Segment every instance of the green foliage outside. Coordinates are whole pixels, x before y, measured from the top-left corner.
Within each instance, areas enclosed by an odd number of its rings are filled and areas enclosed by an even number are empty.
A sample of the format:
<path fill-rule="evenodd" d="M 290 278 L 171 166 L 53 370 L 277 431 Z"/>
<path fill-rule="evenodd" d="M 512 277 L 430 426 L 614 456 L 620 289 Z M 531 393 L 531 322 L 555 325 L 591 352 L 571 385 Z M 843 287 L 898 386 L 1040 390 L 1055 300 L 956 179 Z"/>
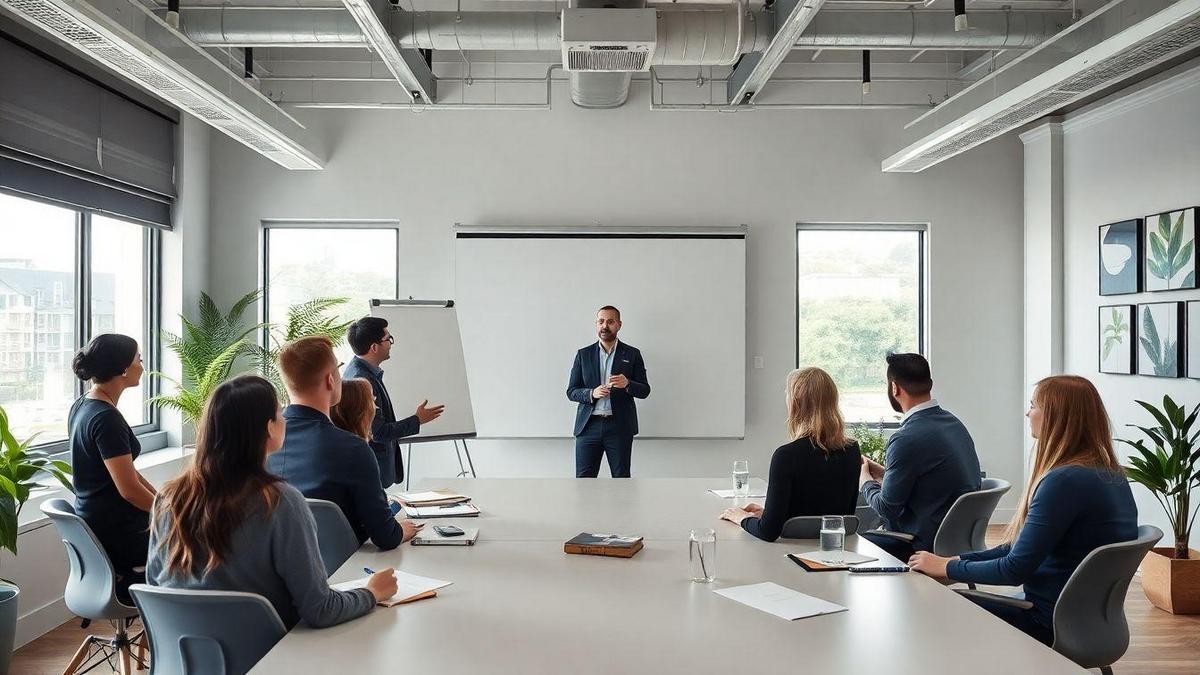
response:
<path fill-rule="evenodd" d="M 880 464 L 885 464 L 886 439 L 882 431 L 884 425 L 881 419 L 878 425 L 870 426 L 862 422 L 850 425 L 851 435 L 858 443 L 861 454 Z"/>
<path fill-rule="evenodd" d="M 848 297 L 824 300 L 809 300 L 802 303 L 800 310 L 799 335 L 801 350 L 800 361 L 803 365 L 823 368 L 832 376 L 842 392 L 864 390 L 885 391 L 885 355 L 890 352 L 912 351 L 915 346 L 916 307 L 911 301 L 889 298 L 862 298 Z"/>

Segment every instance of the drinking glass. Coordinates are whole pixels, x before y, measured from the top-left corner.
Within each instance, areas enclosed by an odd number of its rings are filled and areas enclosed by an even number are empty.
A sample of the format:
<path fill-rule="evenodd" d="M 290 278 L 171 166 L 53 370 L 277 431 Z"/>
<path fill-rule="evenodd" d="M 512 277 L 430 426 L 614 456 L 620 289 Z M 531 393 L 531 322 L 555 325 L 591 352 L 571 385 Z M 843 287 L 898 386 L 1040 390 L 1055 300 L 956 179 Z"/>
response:
<path fill-rule="evenodd" d="M 820 557 L 823 563 L 841 564 L 844 560 L 844 545 L 845 533 L 844 520 L 842 516 L 823 516 L 820 533 Z"/>
<path fill-rule="evenodd" d="M 699 529 L 691 531 L 689 543 L 689 568 L 691 581 L 699 583 L 712 583 L 716 578 L 716 561 L 715 554 L 716 538 L 714 529 Z"/>
<path fill-rule="evenodd" d="M 744 499 L 748 497 L 749 493 L 749 488 L 750 474 L 747 460 L 736 460 L 733 464 L 732 476 L 734 493 L 735 498 L 740 499 Z"/>

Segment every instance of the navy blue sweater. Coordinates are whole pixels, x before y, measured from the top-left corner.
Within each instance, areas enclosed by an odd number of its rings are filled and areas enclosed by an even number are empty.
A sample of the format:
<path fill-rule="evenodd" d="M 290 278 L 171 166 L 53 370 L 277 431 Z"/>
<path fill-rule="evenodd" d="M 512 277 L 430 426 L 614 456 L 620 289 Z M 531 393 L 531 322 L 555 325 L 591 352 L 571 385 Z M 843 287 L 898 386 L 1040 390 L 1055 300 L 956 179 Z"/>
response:
<path fill-rule="evenodd" d="M 302 405 L 290 405 L 282 412 L 286 422 L 286 432 L 283 448 L 267 457 L 267 469 L 301 491 L 305 497 L 332 501 L 340 507 L 361 543 L 369 538 L 379 548 L 385 550 L 394 548 L 402 542 L 402 529 L 389 508 L 385 491 L 381 488 L 379 468 L 375 455 L 366 441 L 335 426 L 327 416 L 317 410 Z"/>
<path fill-rule="evenodd" d="M 1013 545 L 1003 545 L 986 551 L 964 554 L 948 564 L 947 575 L 951 580 L 992 585 L 1023 585 L 1025 599 L 1033 603 L 1032 617 L 1043 626 L 1051 628 L 1054 607 L 1065 583 L 1088 553 L 1100 546 L 1135 539 L 1137 535 L 1137 510 L 1128 482 L 1124 476 L 1099 469 L 1077 466 L 1063 466 L 1047 472 L 1033 495 L 1022 530 Z"/>
<path fill-rule="evenodd" d="M 973 441 L 965 427 L 954 415 L 938 406 L 913 412 L 888 440 L 885 463 L 886 469 L 883 484 L 871 480 L 862 486 L 863 499 L 883 518 L 887 529 L 914 535 L 913 550 L 931 550 L 936 533 L 946 513 L 960 495 L 981 489 L 980 468 Z"/>

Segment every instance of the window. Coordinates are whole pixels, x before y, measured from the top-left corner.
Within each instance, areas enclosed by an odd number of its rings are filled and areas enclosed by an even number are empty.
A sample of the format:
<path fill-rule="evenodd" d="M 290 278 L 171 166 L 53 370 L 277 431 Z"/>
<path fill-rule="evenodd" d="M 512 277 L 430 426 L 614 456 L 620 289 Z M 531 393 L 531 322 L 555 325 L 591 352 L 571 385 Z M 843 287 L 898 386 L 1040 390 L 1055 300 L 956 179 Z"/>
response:
<path fill-rule="evenodd" d="M 82 210 L 68 209 L 0 192 L 0 236 L 5 244 L 0 251 L 0 296 L 8 299 L 0 309 L 0 404 L 6 409 L 14 435 L 20 440 L 39 433 L 35 443 L 53 452 L 64 451 L 70 405 L 85 389 L 71 371 L 72 355 L 96 333 L 118 331 L 138 339 L 147 369 L 156 368 L 156 326 L 151 320 L 157 300 L 154 282 L 156 231 Z M 126 392 L 120 402 L 123 414 L 136 431 L 154 430 L 155 419 L 144 403 L 150 393 L 145 385 Z"/>
<path fill-rule="evenodd" d="M 149 231 L 145 227 L 97 215 L 91 218 L 91 336 L 113 332 L 133 336 L 138 340 L 145 361 L 149 336 L 146 319 L 149 302 L 149 287 L 145 262 Z M 125 392 L 119 402 L 119 408 L 130 425 L 135 426 L 149 421 L 143 377 L 143 385 Z"/>
<path fill-rule="evenodd" d="M 345 297 L 351 299 L 337 311 L 342 320 L 354 320 L 368 314 L 371 298 L 397 298 L 397 273 L 398 231 L 395 226 L 353 225 L 327 227 L 290 224 L 267 224 L 264 230 L 264 284 L 267 294 L 265 300 L 268 322 L 284 323 L 289 307 L 319 297 Z M 339 350 L 339 358 L 347 361 L 353 352 L 344 343 Z"/>
<path fill-rule="evenodd" d="M 893 423 L 897 416 L 887 401 L 885 355 L 890 352 L 924 352 L 924 226 L 799 225 L 797 235 L 797 310 L 798 324 L 797 361 L 800 367 L 817 366 L 829 372 L 839 387 L 842 410 L 847 422 Z"/>

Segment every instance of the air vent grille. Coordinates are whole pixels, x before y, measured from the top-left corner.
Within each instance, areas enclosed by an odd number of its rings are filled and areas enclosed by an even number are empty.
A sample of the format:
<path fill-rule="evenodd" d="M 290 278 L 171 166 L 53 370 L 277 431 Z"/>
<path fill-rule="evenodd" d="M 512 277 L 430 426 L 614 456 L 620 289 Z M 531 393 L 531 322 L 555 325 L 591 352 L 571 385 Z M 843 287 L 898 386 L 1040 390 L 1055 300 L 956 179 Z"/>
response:
<path fill-rule="evenodd" d="M 568 52 L 568 69 L 574 71 L 593 71 L 616 72 L 643 71 L 646 67 L 647 51 L 633 51 L 622 48 L 592 48 L 585 50 L 572 50 Z"/>

